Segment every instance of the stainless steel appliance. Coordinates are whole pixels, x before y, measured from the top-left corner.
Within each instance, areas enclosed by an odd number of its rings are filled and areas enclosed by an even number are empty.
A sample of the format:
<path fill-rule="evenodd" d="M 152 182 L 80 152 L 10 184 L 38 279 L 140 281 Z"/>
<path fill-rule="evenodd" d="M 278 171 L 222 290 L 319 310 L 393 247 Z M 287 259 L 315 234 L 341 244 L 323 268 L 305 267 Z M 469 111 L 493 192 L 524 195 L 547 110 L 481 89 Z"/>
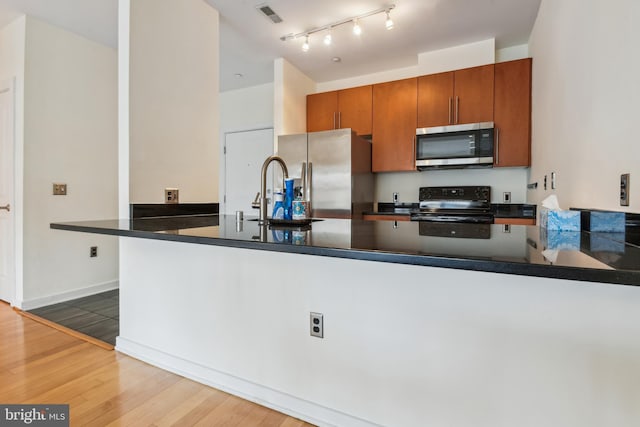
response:
<path fill-rule="evenodd" d="M 300 179 L 296 185 L 307 189 L 302 198 L 310 201 L 311 217 L 330 218 L 362 218 L 362 212 L 373 210 L 374 185 L 371 170 L 371 143 L 348 128 L 328 131 L 278 136 L 277 155 L 283 159 L 288 168 L 289 176 Z M 282 181 L 281 171 L 274 173 L 274 182 L 278 187 Z"/>
<path fill-rule="evenodd" d="M 437 168 L 459 168 L 482 167 L 492 167 L 494 154 L 494 123 L 490 122 L 425 128 L 416 129 L 416 169 L 423 170 Z"/>
<path fill-rule="evenodd" d="M 419 209 L 411 213 L 411 221 L 450 223 L 493 224 L 493 217 L 491 206 L 491 188 L 487 186 L 459 186 L 457 187 L 420 187 L 419 192 Z"/>

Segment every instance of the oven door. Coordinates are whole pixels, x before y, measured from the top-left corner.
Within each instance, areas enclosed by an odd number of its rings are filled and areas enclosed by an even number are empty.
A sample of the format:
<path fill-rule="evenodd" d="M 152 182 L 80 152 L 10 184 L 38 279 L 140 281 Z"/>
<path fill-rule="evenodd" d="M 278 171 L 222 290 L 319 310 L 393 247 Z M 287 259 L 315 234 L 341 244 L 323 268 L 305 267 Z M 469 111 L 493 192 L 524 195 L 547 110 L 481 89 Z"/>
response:
<path fill-rule="evenodd" d="M 493 166 L 493 123 L 478 123 L 474 124 L 417 129 L 416 136 L 416 167 L 420 170 L 432 168 L 488 167 Z"/>

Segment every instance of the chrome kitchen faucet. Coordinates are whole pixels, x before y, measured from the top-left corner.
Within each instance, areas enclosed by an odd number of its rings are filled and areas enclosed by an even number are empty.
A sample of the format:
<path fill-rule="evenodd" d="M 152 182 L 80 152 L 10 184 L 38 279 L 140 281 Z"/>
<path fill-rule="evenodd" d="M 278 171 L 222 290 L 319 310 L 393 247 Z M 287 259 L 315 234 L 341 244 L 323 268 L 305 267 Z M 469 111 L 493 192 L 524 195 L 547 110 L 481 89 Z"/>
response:
<path fill-rule="evenodd" d="M 283 158 L 273 155 L 266 158 L 262 166 L 261 175 L 261 190 L 252 204 L 252 207 L 260 209 L 259 218 L 259 224 L 265 224 L 267 221 L 267 208 L 266 185 L 266 175 L 268 167 L 272 161 L 279 163 L 283 171 L 283 178 L 288 179 L 288 170 Z"/>

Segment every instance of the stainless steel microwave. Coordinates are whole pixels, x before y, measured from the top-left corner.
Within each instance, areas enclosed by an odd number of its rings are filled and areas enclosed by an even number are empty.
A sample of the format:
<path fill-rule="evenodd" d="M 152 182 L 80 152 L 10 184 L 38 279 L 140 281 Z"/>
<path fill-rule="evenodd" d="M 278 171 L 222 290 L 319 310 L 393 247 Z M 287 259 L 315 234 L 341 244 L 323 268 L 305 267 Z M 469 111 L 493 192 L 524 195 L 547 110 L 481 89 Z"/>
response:
<path fill-rule="evenodd" d="M 494 122 L 488 122 L 446 126 L 416 129 L 416 166 L 418 170 L 455 168 L 492 167 L 494 154 Z"/>

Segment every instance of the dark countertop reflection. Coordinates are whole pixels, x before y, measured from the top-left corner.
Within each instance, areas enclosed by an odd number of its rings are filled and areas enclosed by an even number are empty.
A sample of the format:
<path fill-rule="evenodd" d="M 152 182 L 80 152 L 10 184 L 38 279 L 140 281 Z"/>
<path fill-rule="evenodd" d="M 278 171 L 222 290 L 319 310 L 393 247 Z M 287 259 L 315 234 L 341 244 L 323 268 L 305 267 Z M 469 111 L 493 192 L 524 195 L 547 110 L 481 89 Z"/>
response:
<path fill-rule="evenodd" d="M 640 285 L 640 248 L 626 243 L 624 234 L 576 232 L 548 232 L 535 226 L 455 224 L 437 224 L 426 227 L 418 222 L 373 221 L 330 219 L 313 222 L 309 228 L 273 229 L 247 217 L 238 223 L 234 215 L 201 215 L 150 219 L 88 221 L 50 224 L 53 229 L 192 243 L 365 260 L 523 275 L 617 284 Z"/>

